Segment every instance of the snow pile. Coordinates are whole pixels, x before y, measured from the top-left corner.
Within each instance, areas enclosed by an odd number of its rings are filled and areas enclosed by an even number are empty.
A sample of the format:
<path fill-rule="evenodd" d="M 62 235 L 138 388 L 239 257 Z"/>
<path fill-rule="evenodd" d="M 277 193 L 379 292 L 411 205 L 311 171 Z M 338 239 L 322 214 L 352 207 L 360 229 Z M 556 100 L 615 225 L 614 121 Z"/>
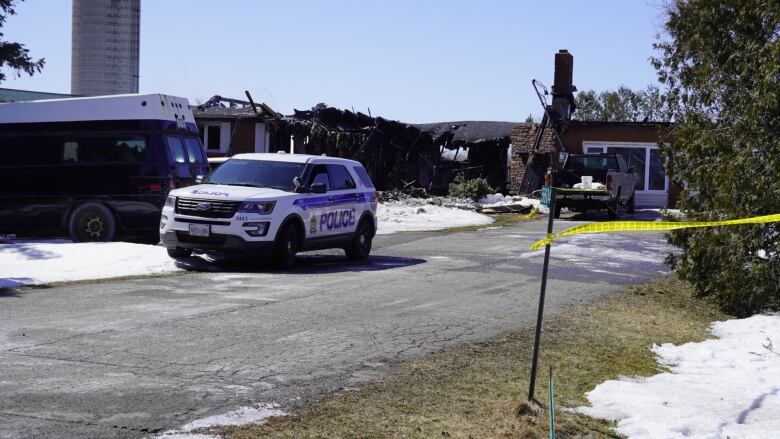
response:
<path fill-rule="evenodd" d="M 164 247 L 121 242 L 101 243 L 72 243 L 68 241 L 59 241 L 26 241 L 4 244 L 0 244 L 0 287 L 15 287 L 23 285 L 108 278 L 115 277 L 154 274 L 179 271 L 173 259 L 168 256 Z"/>
<path fill-rule="evenodd" d="M 677 437 L 708 438 L 763 438 L 776 437 L 780 426 L 780 314 L 755 316 L 745 319 L 713 323 L 710 330 L 717 339 L 677 346 L 670 344 L 651 347 L 660 363 L 670 368 L 670 372 L 647 378 L 623 378 L 603 383 L 587 394 L 591 406 L 576 409 L 589 416 L 617 421 L 617 432 L 632 438 L 673 438 Z"/>
<path fill-rule="evenodd" d="M 217 415 L 196 420 L 189 423 L 176 430 L 169 430 L 155 437 L 159 439 L 217 439 L 219 436 L 192 433 L 193 430 L 204 428 L 231 426 L 238 426 L 253 423 L 260 424 L 264 423 L 266 418 L 276 416 L 283 416 L 287 414 L 280 410 L 278 404 L 260 404 L 255 407 L 241 407 L 236 410 L 221 415 Z"/>
<path fill-rule="evenodd" d="M 488 207 L 512 205 L 518 205 L 530 207 L 536 207 L 538 212 L 545 214 L 549 212 L 547 206 L 542 206 L 539 199 L 530 198 L 522 196 L 513 196 L 497 193 L 488 195 L 477 202 L 480 207 Z"/>
<path fill-rule="evenodd" d="M 424 200 L 407 199 L 403 200 L 379 203 L 377 212 L 378 226 L 377 234 L 388 234 L 405 231 L 431 231 L 454 227 L 491 224 L 493 220 L 489 217 L 471 210 L 453 206 L 446 203 L 438 204 L 425 203 Z"/>

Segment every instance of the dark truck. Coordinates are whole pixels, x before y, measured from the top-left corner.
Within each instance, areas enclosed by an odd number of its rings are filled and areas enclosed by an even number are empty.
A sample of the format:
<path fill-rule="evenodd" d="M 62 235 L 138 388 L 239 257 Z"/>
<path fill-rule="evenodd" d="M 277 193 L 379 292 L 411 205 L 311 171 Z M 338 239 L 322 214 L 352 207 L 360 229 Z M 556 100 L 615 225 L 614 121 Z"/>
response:
<path fill-rule="evenodd" d="M 620 204 L 625 206 L 628 213 L 633 213 L 635 209 L 635 186 L 637 178 L 635 169 L 628 167 L 623 157 L 618 154 L 568 154 L 554 180 L 550 179 L 550 172 L 545 178 L 546 184 L 551 184 L 558 188 L 555 207 L 554 217 L 559 219 L 561 208 L 565 207 L 572 211 L 580 212 L 590 210 L 599 210 L 606 209 L 611 220 L 617 218 Z M 583 178 L 588 176 L 592 178 L 591 188 L 583 188 Z"/>

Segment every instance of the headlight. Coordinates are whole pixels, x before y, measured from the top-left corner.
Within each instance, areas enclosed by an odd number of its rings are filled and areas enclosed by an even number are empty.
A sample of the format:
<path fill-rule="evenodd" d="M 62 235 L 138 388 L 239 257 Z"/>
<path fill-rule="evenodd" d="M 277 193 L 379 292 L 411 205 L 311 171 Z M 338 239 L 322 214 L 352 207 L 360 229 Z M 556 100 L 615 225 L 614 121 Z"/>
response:
<path fill-rule="evenodd" d="M 238 211 L 248 213 L 257 213 L 265 215 L 271 214 L 273 210 L 275 205 L 275 201 L 248 201 L 242 203 Z"/>
<path fill-rule="evenodd" d="M 166 198 L 165 205 L 165 206 L 172 207 L 174 207 L 175 206 L 176 198 L 175 196 L 169 196 Z"/>

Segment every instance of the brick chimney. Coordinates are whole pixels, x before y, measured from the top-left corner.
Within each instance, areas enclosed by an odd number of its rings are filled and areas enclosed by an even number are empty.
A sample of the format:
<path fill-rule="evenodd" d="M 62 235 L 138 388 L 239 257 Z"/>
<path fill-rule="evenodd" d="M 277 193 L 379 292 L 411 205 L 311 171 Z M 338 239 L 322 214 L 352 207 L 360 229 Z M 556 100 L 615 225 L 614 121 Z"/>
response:
<path fill-rule="evenodd" d="M 575 106 L 573 92 L 577 90 L 573 83 L 573 57 L 568 51 L 564 49 L 555 54 L 554 83 L 552 87 L 552 109 L 563 121 L 567 121 L 571 119 L 571 114 L 575 111 Z"/>

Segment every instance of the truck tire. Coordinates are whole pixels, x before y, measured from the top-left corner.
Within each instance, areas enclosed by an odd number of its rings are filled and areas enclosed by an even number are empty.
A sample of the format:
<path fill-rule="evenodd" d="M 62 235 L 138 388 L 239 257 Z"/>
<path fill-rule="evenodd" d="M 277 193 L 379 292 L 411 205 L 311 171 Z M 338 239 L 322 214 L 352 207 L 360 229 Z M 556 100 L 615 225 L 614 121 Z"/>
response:
<path fill-rule="evenodd" d="M 635 202 L 635 192 L 628 201 L 627 204 L 627 213 L 631 214 L 635 213 L 636 209 Z"/>
<path fill-rule="evenodd" d="M 89 202 L 80 205 L 74 209 L 69 218 L 69 235 L 74 242 L 106 242 L 114 240 L 116 236 L 117 226 L 117 222 L 113 214 L 109 208 L 99 203 Z"/>
<path fill-rule="evenodd" d="M 372 246 L 373 232 L 373 228 L 368 220 L 364 219 L 359 224 L 356 230 L 352 243 L 349 247 L 345 248 L 345 252 L 348 259 L 359 261 L 366 260 L 369 256 Z"/>
<path fill-rule="evenodd" d="M 562 207 L 560 204 L 556 204 L 554 210 L 553 215 L 554 219 L 559 219 L 561 214 Z"/>
<path fill-rule="evenodd" d="M 620 191 L 619 189 L 616 195 L 616 198 L 612 201 L 607 202 L 607 206 L 608 218 L 613 220 L 619 218 L 620 195 Z"/>
<path fill-rule="evenodd" d="M 278 233 L 277 241 L 273 253 L 273 261 L 276 266 L 281 269 L 288 270 L 294 268 L 296 256 L 300 246 L 300 239 L 297 227 L 293 223 L 289 223 Z"/>

